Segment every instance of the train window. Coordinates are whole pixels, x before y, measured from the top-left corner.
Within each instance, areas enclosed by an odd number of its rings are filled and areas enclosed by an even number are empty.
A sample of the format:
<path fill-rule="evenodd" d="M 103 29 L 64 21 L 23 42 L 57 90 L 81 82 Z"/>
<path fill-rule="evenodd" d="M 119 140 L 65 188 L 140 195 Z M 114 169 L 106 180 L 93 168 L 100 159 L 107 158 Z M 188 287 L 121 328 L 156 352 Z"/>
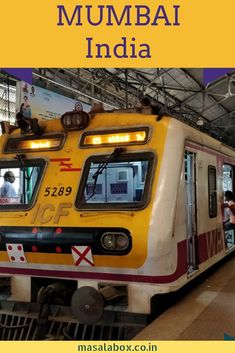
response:
<path fill-rule="evenodd" d="M 209 203 L 208 201 L 209 211 L 209 217 L 212 218 L 217 216 L 217 189 L 216 172 L 216 168 L 213 166 L 208 166 L 208 197 Z"/>
<path fill-rule="evenodd" d="M 123 154 L 121 151 L 112 158 L 112 154 L 108 156 L 98 156 L 90 157 L 86 162 L 75 205 L 79 209 L 122 209 L 143 208 L 147 204 L 149 191 L 150 187 L 154 160 L 154 155 L 150 152 L 134 154 Z"/>
<path fill-rule="evenodd" d="M 39 184 L 41 180 L 42 174 L 45 167 L 45 161 L 41 159 L 29 160 L 21 159 L 16 160 L 8 161 L 0 161 L 0 210 L 7 210 L 11 211 L 18 210 L 24 210 L 29 209 L 32 205 L 34 201 Z"/>

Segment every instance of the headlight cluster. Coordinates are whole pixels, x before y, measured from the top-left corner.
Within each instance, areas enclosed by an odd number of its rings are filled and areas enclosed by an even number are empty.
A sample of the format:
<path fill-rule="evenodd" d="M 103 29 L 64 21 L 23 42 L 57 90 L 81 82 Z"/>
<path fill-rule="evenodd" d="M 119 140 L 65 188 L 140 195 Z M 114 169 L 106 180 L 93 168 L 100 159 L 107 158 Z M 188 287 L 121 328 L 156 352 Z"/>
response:
<path fill-rule="evenodd" d="M 73 112 L 67 112 L 63 114 L 61 118 L 61 122 L 65 130 L 79 130 L 83 129 L 87 127 L 89 123 L 89 116 L 86 112 L 80 111 L 81 112 L 75 111 L 71 111 Z"/>
<path fill-rule="evenodd" d="M 101 238 L 101 243 L 102 247 L 106 250 L 122 251 L 126 250 L 129 247 L 130 243 L 130 239 L 125 233 L 113 232 L 107 232 L 103 234 Z"/>

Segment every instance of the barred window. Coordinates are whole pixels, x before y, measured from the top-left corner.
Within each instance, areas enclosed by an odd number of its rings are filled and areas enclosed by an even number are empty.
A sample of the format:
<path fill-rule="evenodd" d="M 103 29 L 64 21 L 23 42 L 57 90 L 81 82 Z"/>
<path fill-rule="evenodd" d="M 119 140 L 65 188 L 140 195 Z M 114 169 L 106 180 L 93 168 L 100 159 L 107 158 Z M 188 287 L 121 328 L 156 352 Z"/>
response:
<path fill-rule="evenodd" d="M 8 121 L 12 124 L 16 123 L 15 122 L 16 102 L 16 87 L 14 86 L 9 85 L 9 86 L 3 83 L 0 83 L 0 121 Z M 0 133 L 1 135 L 1 130 Z"/>

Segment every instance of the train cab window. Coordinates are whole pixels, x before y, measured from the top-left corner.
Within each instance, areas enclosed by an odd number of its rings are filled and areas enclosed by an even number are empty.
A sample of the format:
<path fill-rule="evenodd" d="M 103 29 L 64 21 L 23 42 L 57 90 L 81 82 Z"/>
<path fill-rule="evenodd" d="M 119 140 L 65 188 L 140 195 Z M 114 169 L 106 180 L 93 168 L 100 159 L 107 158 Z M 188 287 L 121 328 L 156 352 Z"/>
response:
<path fill-rule="evenodd" d="M 0 210 L 2 211 L 7 210 L 11 211 L 18 210 L 24 210 L 29 209 L 32 205 L 34 201 L 39 184 L 41 180 L 42 174 L 45 167 L 45 161 L 41 159 L 30 160 L 20 159 L 19 160 L 5 161 L 0 161 Z"/>
<path fill-rule="evenodd" d="M 212 218 L 217 216 L 217 186 L 216 173 L 216 169 L 215 167 L 210 165 L 209 167 L 208 165 L 208 197 L 209 203 L 208 201 L 209 211 L 209 217 Z"/>
<path fill-rule="evenodd" d="M 120 153 L 113 158 L 112 159 L 112 154 L 108 156 L 98 156 L 90 157 L 86 162 L 75 205 L 79 209 L 122 209 L 143 208 L 147 204 L 153 168 L 154 156 L 151 152 L 147 152 L 145 153 L 128 154 Z"/>

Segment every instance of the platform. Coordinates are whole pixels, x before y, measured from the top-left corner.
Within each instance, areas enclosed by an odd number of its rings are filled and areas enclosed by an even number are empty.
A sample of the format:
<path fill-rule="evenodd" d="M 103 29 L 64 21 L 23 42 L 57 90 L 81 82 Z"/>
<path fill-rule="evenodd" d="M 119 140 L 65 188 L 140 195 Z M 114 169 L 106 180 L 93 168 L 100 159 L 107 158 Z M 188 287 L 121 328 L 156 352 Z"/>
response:
<path fill-rule="evenodd" d="M 181 299 L 173 306 L 165 312 L 154 321 L 139 334 L 133 340 L 224 340 L 224 333 L 235 337 L 235 256 L 229 258 L 229 260 L 225 262 L 211 274 L 205 277 L 206 279 L 198 285 Z"/>

